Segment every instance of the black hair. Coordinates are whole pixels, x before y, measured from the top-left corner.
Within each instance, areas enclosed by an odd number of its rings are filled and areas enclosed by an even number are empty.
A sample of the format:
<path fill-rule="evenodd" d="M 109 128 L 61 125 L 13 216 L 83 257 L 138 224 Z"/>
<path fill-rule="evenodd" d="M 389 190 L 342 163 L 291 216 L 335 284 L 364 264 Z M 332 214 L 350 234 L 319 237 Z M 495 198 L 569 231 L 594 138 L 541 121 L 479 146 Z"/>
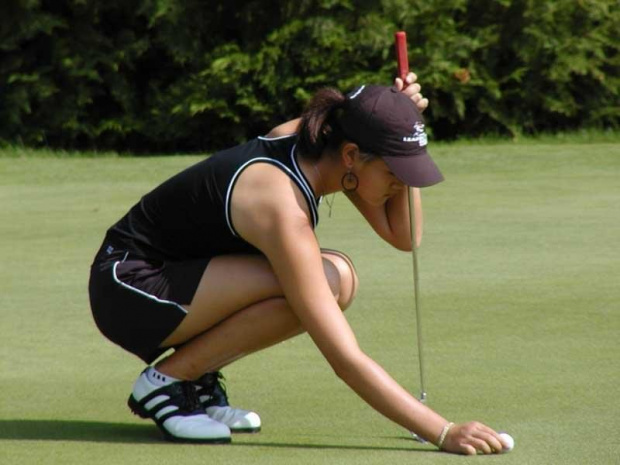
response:
<path fill-rule="evenodd" d="M 313 160 L 318 160 L 325 149 L 336 150 L 346 138 L 338 122 L 342 111 L 342 107 L 345 101 L 345 97 L 339 90 L 332 88 L 325 88 L 318 91 L 312 98 L 302 114 L 299 126 L 297 147 L 302 157 Z"/>

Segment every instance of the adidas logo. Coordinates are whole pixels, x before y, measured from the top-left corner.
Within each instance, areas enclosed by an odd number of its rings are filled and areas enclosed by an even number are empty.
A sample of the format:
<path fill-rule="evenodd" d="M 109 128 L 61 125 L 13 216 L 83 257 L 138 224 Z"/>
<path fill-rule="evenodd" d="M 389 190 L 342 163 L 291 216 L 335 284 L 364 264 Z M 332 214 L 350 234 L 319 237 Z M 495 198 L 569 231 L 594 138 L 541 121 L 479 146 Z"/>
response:
<path fill-rule="evenodd" d="M 412 135 L 403 137 L 403 142 L 418 142 L 419 146 L 423 147 L 427 145 L 427 135 L 424 130 L 425 125 L 417 121 L 414 125 L 414 131 Z"/>

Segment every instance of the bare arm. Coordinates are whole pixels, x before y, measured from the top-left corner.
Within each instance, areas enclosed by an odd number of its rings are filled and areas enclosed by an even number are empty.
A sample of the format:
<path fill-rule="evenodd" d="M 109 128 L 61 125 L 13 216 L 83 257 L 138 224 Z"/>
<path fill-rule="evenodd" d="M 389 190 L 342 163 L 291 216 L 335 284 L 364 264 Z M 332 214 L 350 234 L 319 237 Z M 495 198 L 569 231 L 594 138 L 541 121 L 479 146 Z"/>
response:
<path fill-rule="evenodd" d="M 347 196 L 381 238 L 399 250 L 407 251 L 411 251 L 411 235 L 410 218 L 407 189 L 403 189 L 381 206 L 374 206 L 369 204 L 360 198 L 355 192 L 351 193 L 346 193 Z M 413 187 L 416 228 L 416 244 L 418 248 L 421 242 L 423 230 L 423 219 L 420 190 Z"/>
<path fill-rule="evenodd" d="M 283 289 L 285 297 L 303 326 L 338 376 L 369 404 L 388 418 L 429 440 L 435 442 L 447 421 L 419 402 L 402 388 L 377 364 L 362 352 L 350 327 L 334 298 L 324 274 L 319 246 L 309 222 L 305 204 L 300 192 L 292 186 L 288 177 L 272 166 L 254 165 L 241 175 L 233 194 L 232 217 L 235 228 L 244 238 L 264 252 L 268 258 Z"/>
<path fill-rule="evenodd" d="M 345 193 L 381 238 L 399 250 L 408 251 L 412 250 L 410 218 L 407 189 L 413 189 L 414 205 L 414 211 L 416 223 L 415 239 L 416 247 L 420 246 L 423 230 L 423 217 L 420 190 L 416 188 L 407 188 L 388 200 L 383 206 L 378 207 L 370 205 L 362 200 L 356 193 Z M 422 112 L 428 107 L 429 102 L 421 93 L 421 87 L 417 82 L 417 75 L 409 73 L 406 79 L 407 88 L 398 76 L 394 82 L 395 86 L 411 99 Z"/>
<path fill-rule="evenodd" d="M 240 235 L 265 253 L 271 264 L 291 308 L 337 375 L 365 401 L 383 415 L 409 430 L 436 444 L 447 421 L 438 414 L 421 403 L 401 387 L 375 362 L 361 350 L 353 333 L 336 302 L 324 273 L 320 250 L 309 221 L 309 213 L 303 196 L 286 175 L 271 165 L 256 164 L 246 169 L 239 178 L 232 197 L 232 221 Z M 453 452 L 475 454 L 477 449 L 489 453 L 492 449 L 501 450 L 502 445 L 495 432 L 480 423 L 473 422 L 454 426 L 446 436 L 443 449 Z"/>

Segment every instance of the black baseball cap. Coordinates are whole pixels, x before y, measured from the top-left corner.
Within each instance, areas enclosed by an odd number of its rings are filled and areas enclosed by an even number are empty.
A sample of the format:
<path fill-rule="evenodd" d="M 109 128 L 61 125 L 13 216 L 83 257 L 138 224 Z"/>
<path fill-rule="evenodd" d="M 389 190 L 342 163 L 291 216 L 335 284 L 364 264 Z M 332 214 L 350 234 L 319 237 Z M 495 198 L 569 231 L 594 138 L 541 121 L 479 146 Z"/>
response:
<path fill-rule="evenodd" d="M 424 130 L 424 120 L 418 108 L 410 98 L 393 86 L 364 85 L 348 94 L 342 108 L 344 110 L 340 119 L 340 125 L 346 137 L 358 145 L 361 151 L 377 155 L 383 159 L 397 178 L 407 185 L 414 187 L 426 187 L 441 182 L 444 178 L 426 150 L 427 136 Z"/>

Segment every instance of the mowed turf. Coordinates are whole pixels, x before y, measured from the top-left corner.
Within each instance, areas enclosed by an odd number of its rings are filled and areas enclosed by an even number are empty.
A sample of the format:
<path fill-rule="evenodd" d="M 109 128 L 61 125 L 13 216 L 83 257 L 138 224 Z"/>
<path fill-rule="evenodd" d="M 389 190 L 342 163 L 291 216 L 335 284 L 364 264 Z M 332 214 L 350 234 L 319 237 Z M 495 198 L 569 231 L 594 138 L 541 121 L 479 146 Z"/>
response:
<path fill-rule="evenodd" d="M 258 435 L 236 435 L 228 446 L 175 445 L 163 441 L 153 423 L 133 417 L 124 403 L 143 364 L 102 338 L 91 319 L 87 291 L 88 267 L 107 227 L 120 217 L 141 195 L 172 174 L 200 159 L 196 157 L 140 158 L 0 158 L 0 301 L 2 342 L 0 350 L 0 464 L 361 464 L 489 462 L 507 464 L 620 464 L 620 149 L 618 144 L 532 144 L 452 145 L 435 147 L 433 152 L 447 181 L 424 191 L 425 231 L 420 255 L 421 287 L 429 404 L 451 421 L 479 420 L 512 434 L 516 441 L 515 451 L 507 455 L 466 459 L 437 452 L 434 447 L 413 442 L 406 431 L 377 414 L 337 379 L 306 335 L 238 362 L 224 371 L 232 403 L 259 411 L 264 428 Z M 409 390 L 419 393 L 411 256 L 391 249 L 371 231 L 343 195 L 338 194 L 331 219 L 324 203 L 318 232 L 322 246 L 342 250 L 354 258 L 361 283 L 357 299 L 347 315 L 362 348 Z"/>

